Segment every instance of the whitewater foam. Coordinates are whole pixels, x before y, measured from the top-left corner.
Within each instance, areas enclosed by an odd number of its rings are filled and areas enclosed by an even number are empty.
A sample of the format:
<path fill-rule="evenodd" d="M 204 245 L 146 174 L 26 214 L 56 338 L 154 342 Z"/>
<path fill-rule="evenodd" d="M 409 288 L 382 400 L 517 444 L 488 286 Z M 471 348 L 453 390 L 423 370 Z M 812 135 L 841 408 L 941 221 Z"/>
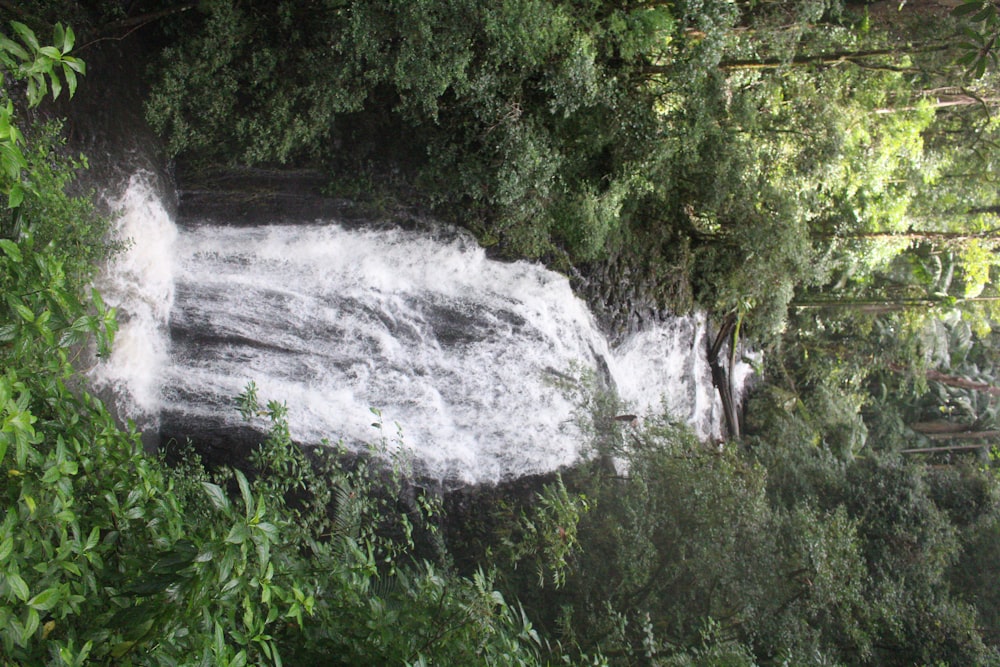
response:
<path fill-rule="evenodd" d="M 262 399 L 287 402 L 292 433 L 301 441 L 362 443 L 378 437 L 369 407 L 376 406 L 390 434 L 397 424 L 421 474 L 466 482 L 487 481 L 552 470 L 576 461 L 585 438 L 576 419 L 576 400 L 558 385 L 605 360 L 622 399 L 640 413 L 664 410 L 689 423 L 705 438 L 721 434 L 722 411 L 706 358 L 706 317 L 679 318 L 637 334 L 613 351 L 565 277 L 530 262 L 494 262 L 466 235 L 386 228 L 345 228 L 334 221 L 256 226 L 189 220 L 177 230 L 146 176 L 138 173 L 119 202 L 118 235 L 130 241 L 129 250 L 110 264 L 100 284 L 109 304 L 119 307 L 123 320 L 112 357 L 92 372 L 96 382 L 115 391 L 120 412 L 150 427 L 165 413 L 239 425 L 233 399 L 253 380 Z"/>

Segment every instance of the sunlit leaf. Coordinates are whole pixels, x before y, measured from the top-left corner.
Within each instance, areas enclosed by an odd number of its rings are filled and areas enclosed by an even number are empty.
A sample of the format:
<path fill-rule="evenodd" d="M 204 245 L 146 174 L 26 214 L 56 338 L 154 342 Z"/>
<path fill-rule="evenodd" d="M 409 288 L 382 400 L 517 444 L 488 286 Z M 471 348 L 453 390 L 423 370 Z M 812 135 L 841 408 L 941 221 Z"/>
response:
<path fill-rule="evenodd" d="M 75 34 L 71 26 L 66 26 L 62 43 L 62 53 L 65 54 L 71 51 L 75 44 Z M 57 23 L 57 27 L 61 29 L 62 25 Z"/>
<path fill-rule="evenodd" d="M 35 596 L 27 601 L 28 606 L 40 611 L 47 611 L 57 604 L 61 596 L 59 590 L 55 588 L 50 588 Z"/>

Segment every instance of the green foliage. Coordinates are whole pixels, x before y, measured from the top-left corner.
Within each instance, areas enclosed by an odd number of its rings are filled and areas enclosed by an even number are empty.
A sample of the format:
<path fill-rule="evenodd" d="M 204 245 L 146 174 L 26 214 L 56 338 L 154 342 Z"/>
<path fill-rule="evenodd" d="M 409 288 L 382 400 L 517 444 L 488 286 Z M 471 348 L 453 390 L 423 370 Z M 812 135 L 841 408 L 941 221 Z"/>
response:
<path fill-rule="evenodd" d="M 77 75 L 85 74 L 85 64 L 77 58 L 69 55 L 75 43 L 75 36 L 72 28 L 64 28 L 59 22 L 54 26 L 52 46 L 42 46 L 31 29 L 23 23 L 12 21 L 11 26 L 20 42 L 5 37 L 0 38 L 0 63 L 5 71 L 15 78 L 26 81 L 29 105 L 37 105 L 51 90 L 52 98 L 58 98 L 62 90 L 62 78 L 66 81 L 70 97 L 74 95 L 77 85 Z"/>
<path fill-rule="evenodd" d="M 646 49 L 665 51 L 674 25 L 665 7 L 634 9 L 516 0 L 487 5 L 460 0 L 413 2 L 384 1 L 305 10 L 297 3 L 212 3 L 190 37 L 164 53 L 164 71 L 146 107 L 152 124 L 167 136 L 169 151 L 199 159 L 253 163 L 307 159 L 348 166 L 371 154 L 387 136 L 398 137 L 395 162 L 411 173 L 431 204 L 483 230 L 484 240 L 501 240 L 509 253 L 536 257 L 560 243 L 581 259 L 597 258 L 618 221 L 621 202 L 641 191 L 650 115 L 649 100 L 633 101 L 626 76 L 609 89 L 609 63 L 642 61 Z"/>
<path fill-rule="evenodd" d="M 993 664 L 997 656 L 977 622 L 971 600 L 984 599 L 977 579 L 966 572 L 959 540 L 974 540 L 979 567 L 993 568 L 986 551 L 997 509 L 995 480 L 979 474 L 925 473 L 923 467 L 873 458 L 842 458 L 822 436 L 811 447 L 791 429 L 754 438 L 755 452 L 710 449 L 667 418 L 647 418 L 643 427 L 616 422 L 609 428 L 597 427 L 605 421 L 597 400 L 593 417 L 596 458 L 574 473 L 569 486 L 597 507 L 578 518 L 578 547 L 562 587 L 542 594 L 519 589 L 542 627 L 557 627 L 559 642 L 575 656 L 602 655 L 612 664 L 702 665 L 707 664 L 931 664 L 940 658 L 951 664 Z"/>
<path fill-rule="evenodd" d="M 518 536 L 505 538 L 503 548 L 510 553 L 505 555 L 516 569 L 522 560 L 532 560 L 537 574 L 537 583 L 540 588 L 545 586 L 547 577 L 555 588 L 563 586 L 575 555 L 581 548 L 578 537 L 578 527 L 582 516 L 593 509 L 585 495 L 569 493 L 560 476 L 555 483 L 547 485 L 537 495 L 537 501 L 527 512 L 523 510 L 517 527 Z"/>
<path fill-rule="evenodd" d="M 966 66 L 970 75 L 976 78 L 983 77 L 989 67 L 997 68 L 998 58 L 994 44 L 1000 31 L 1000 18 L 994 5 L 980 0 L 967 0 L 952 10 L 952 16 L 965 18 L 968 24 L 964 30 L 964 40 L 958 46 L 964 52 L 955 62 L 960 65 Z"/>
<path fill-rule="evenodd" d="M 728 655 L 733 664 L 751 664 L 749 656 L 785 651 L 794 663 L 815 652 L 826 653 L 831 649 L 810 627 L 833 633 L 852 617 L 845 584 L 861 563 L 853 546 L 852 523 L 840 514 L 833 520 L 804 507 L 789 515 L 772 508 L 766 496 L 766 470 L 734 454 L 711 452 L 678 427 L 657 421 L 642 431 L 633 433 L 611 452 L 626 472 L 615 476 L 596 468 L 588 485 L 588 496 L 594 494 L 601 512 L 583 517 L 579 534 L 584 551 L 565 588 L 574 595 L 575 604 L 566 607 L 562 621 L 567 638 L 608 655 L 624 656 L 622 664 L 638 664 L 643 657 L 665 660 L 664 664 L 705 664 L 685 654 Z M 821 624 L 831 595 L 845 604 L 844 616 Z M 713 628 L 711 650 L 702 648 L 706 622 Z M 767 645 L 747 652 L 756 641 Z"/>
<path fill-rule="evenodd" d="M 522 612 L 493 590 L 487 574 L 463 580 L 426 563 L 408 563 L 413 541 L 408 531 L 395 538 L 384 532 L 388 521 L 423 521 L 424 511 L 387 517 L 379 496 L 388 493 L 375 469 L 344 467 L 330 460 L 316 470 L 290 439 L 282 410 L 265 410 L 274 427 L 257 460 L 264 468 L 253 483 L 240 471 L 223 471 L 211 477 L 192 463 L 170 472 L 142 453 L 137 434 L 122 433 L 100 404 L 85 394 L 79 399 L 62 386 L 58 414 L 44 421 L 32 412 L 29 389 L 9 372 L 0 385 L 4 406 L 4 463 L 9 468 L 4 490 L 9 503 L 0 551 L 3 574 L 2 636 L 6 656 L 32 664 L 60 658 L 112 660 L 120 664 L 170 664 L 195 658 L 217 664 L 311 664 L 337 656 L 344 663 L 534 664 L 539 638 Z M 300 504 L 279 492 L 294 490 L 297 476 L 315 496 Z M 332 506 L 313 511 L 335 489 Z M 22 536 L 16 549 L 10 535 Z"/>
<path fill-rule="evenodd" d="M 31 179 L 22 180 L 22 172 L 28 165 L 21 148 L 24 139 L 14 120 L 14 106 L 8 94 L 7 77 L 26 82 L 28 103 L 31 107 L 39 104 L 51 88 L 53 98 L 60 96 L 64 77 L 71 96 L 75 93 L 78 75 L 85 74 L 85 64 L 69 54 L 76 40 L 72 30 L 57 23 L 54 29 L 54 46 L 42 46 L 31 29 L 22 23 L 14 21 L 10 24 L 21 43 L 0 34 L 0 135 L 0 174 L 3 184 L 2 192 L 8 196 L 8 207 L 14 209 L 18 207 L 27 193 L 33 189 Z"/>

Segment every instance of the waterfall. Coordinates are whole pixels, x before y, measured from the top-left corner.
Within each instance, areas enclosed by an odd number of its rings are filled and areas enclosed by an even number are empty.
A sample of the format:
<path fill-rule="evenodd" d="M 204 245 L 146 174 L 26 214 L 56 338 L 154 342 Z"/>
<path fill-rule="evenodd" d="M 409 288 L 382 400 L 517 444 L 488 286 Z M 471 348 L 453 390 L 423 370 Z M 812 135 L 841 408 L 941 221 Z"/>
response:
<path fill-rule="evenodd" d="M 109 358 L 92 369 L 90 375 L 97 387 L 111 392 L 117 413 L 135 421 L 140 429 L 158 429 L 161 405 L 162 369 L 168 366 L 170 345 L 166 329 L 174 299 L 173 264 L 172 249 L 177 236 L 177 229 L 152 183 L 154 179 L 150 173 L 142 171 L 132 176 L 123 194 L 107 203 L 116 214 L 114 234 L 127 245 L 127 249 L 114 257 L 98 280 L 97 286 L 108 305 L 118 309 L 119 328 Z"/>
<path fill-rule="evenodd" d="M 582 440 L 573 398 L 561 386 L 578 378 L 582 369 L 607 368 L 621 396 L 636 412 L 662 408 L 689 422 L 706 438 L 720 432 L 721 412 L 705 357 L 705 317 L 681 318 L 635 335 L 613 351 L 565 277 L 530 262 L 494 262 L 465 234 L 441 226 L 415 230 L 386 225 L 347 225 L 327 219 L 294 224 L 245 225 L 233 220 L 191 219 L 178 226 L 171 222 L 145 178 L 135 176 L 120 203 L 119 233 L 130 240 L 129 250 L 108 268 L 102 285 L 106 300 L 124 311 L 114 354 L 93 373 L 97 383 L 114 388 L 123 412 L 152 426 L 163 415 L 182 416 L 186 423 L 215 419 L 236 427 L 240 422 L 233 399 L 253 380 L 262 400 L 286 401 L 292 433 L 299 441 L 361 443 L 377 438 L 370 407 L 379 408 L 384 428 L 395 434 L 396 425 L 418 473 L 436 479 L 466 482 L 490 481 L 554 469 L 577 460 Z"/>

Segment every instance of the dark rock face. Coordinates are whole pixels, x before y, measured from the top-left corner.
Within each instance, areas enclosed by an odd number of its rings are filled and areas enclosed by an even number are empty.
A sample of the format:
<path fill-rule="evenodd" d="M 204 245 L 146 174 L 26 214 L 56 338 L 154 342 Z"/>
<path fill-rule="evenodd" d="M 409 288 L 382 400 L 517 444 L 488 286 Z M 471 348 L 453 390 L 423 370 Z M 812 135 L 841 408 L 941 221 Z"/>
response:
<path fill-rule="evenodd" d="M 582 266 L 570 277 L 574 290 L 585 300 L 613 345 L 619 344 L 628 336 L 693 308 L 691 287 L 686 280 L 689 273 L 690 253 L 686 243 L 677 243 L 675 247 L 641 252 L 628 248 L 617 250 L 601 261 Z"/>
<path fill-rule="evenodd" d="M 141 170 L 156 177 L 166 208 L 172 212 L 176 209 L 175 191 L 170 168 L 159 139 L 144 118 L 144 100 L 149 87 L 145 69 L 155 56 L 155 45 L 147 40 L 136 38 L 123 41 L 109 41 L 99 42 L 79 54 L 86 62 L 88 75 L 80 79 L 76 94 L 71 100 L 64 93 L 56 103 L 48 103 L 39 108 L 46 115 L 66 119 L 67 149 L 74 157 L 82 153 L 88 158 L 89 169 L 80 173 L 77 185 L 83 193 L 91 191 L 113 198 L 121 193 L 134 173 Z"/>
<path fill-rule="evenodd" d="M 219 419 L 214 420 L 202 418 L 194 419 L 177 413 L 166 413 L 161 416 L 159 432 L 159 447 L 169 461 L 176 461 L 187 451 L 196 452 L 207 467 L 212 468 L 229 467 L 245 470 L 250 468 L 249 457 L 268 436 L 265 432 L 248 426 L 236 427 Z"/>

